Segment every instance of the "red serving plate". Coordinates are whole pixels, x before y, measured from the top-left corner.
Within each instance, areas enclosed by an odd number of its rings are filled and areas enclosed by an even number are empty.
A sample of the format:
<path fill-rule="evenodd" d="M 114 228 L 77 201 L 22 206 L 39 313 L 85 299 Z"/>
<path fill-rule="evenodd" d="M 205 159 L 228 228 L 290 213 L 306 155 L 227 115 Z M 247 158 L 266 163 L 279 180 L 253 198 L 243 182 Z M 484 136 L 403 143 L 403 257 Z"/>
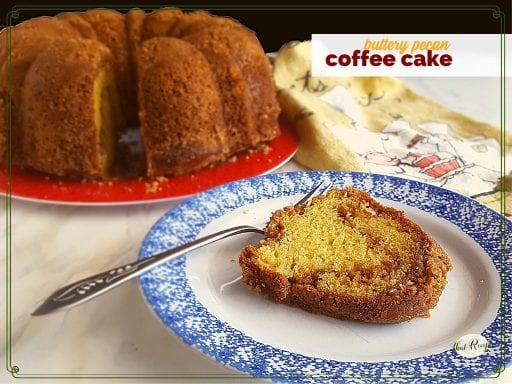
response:
<path fill-rule="evenodd" d="M 142 178 L 136 179 L 117 179 L 106 181 L 86 181 L 66 180 L 27 171 L 15 166 L 11 166 L 10 189 L 10 195 L 15 198 L 47 203 L 81 205 L 109 205 L 136 204 L 163 201 L 182 198 L 208 189 L 227 182 L 271 172 L 286 163 L 296 152 L 298 145 L 298 141 L 291 127 L 285 123 L 281 123 L 281 135 L 268 143 L 269 150 L 265 153 L 261 152 L 245 153 L 238 155 L 234 162 L 226 162 L 187 175 L 162 178 L 155 180 Z M 8 175 L 7 168 L 4 164 L 0 169 L 0 193 L 6 195 L 8 191 Z"/>

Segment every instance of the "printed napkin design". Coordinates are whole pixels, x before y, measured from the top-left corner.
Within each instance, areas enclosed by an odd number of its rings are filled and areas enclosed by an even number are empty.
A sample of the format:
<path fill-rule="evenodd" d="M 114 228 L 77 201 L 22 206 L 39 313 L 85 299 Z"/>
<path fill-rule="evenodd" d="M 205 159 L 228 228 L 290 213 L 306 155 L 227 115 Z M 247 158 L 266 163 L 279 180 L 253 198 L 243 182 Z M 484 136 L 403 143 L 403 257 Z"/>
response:
<path fill-rule="evenodd" d="M 301 140 L 296 160 L 309 168 L 360 171 L 388 174 L 415 179 L 453 190 L 468 196 L 493 194 L 499 182 L 501 153 L 499 141 L 502 133 L 491 125 L 471 119 L 412 92 L 399 79 L 383 77 L 327 78 L 311 76 L 311 42 L 287 44 L 279 52 L 274 61 L 274 75 L 279 91 L 278 97 L 285 116 L 296 128 Z M 505 144 L 510 149 L 509 139 Z"/>
<path fill-rule="evenodd" d="M 497 140 L 475 137 L 466 140 L 456 136 L 448 124 L 434 121 L 427 121 L 418 125 L 413 129 L 408 121 L 400 119 L 390 121 L 380 133 L 372 132 L 365 128 L 358 120 L 353 99 L 347 89 L 342 86 L 336 86 L 318 98 L 346 115 L 355 129 L 346 129 L 331 121 L 324 121 L 323 125 L 361 157 L 365 166 L 370 172 L 396 175 L 415 179 L 451 189 L 467 195 L 476 194 L 492 191 L 497 185 L 500 175 L 499 168 L 500 148 Z"/>

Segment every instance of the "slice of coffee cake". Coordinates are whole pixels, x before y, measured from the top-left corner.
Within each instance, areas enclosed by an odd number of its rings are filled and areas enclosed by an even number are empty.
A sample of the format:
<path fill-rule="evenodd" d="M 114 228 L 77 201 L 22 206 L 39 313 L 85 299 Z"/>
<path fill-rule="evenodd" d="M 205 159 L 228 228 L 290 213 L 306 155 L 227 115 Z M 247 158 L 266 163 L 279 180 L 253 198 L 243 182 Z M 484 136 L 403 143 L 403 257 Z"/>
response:
<path fill-rule="evenodd" d="M 447 282 L 446 275 L 452 266 L 445 252 L 426 232 L 396 209 L 384 206 L 373 199 L 365 192 L 352 188 L 330 190 L 326 196 L 318 196 L 309 203 L 298 207 L 288 207 L 274 212 L 265 230 L 265 239 L 257 246 L 249 245 L 242 250 L 239 261 L 242 268 L 244 281 L 255 291 L 263 294 L 278 302 L 288 303 L 314 313 L 318 313 L 342 319 L 349 319 L 377 323 L 394 323 L 409 320 L 419 316 L 428 317 L 430 309 L 437 305 L 438 300 Z"/>

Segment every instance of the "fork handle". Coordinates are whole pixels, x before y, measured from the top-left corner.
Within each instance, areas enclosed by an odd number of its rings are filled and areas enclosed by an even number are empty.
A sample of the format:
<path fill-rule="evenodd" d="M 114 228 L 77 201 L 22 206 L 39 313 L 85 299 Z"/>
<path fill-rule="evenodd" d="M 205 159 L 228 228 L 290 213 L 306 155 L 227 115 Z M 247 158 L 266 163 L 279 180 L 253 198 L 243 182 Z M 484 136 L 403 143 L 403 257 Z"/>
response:
<path fill-rule="evenodd" d="M 67 308 L 80 304 L 100 295 L 141 274 L 153 268 L 178 257 L 186 253 L 225 238 L 238 234 L 252 232 L 263 233 L 262 230 L 251 226 L 244 225 L 226 229 L 200 238 L 187 243 L 140 260 L 111 269 L 77 281 L 57 290 L 48 297 L 31 315 L 41 315 L 53 312 L 58 309 Z"/>

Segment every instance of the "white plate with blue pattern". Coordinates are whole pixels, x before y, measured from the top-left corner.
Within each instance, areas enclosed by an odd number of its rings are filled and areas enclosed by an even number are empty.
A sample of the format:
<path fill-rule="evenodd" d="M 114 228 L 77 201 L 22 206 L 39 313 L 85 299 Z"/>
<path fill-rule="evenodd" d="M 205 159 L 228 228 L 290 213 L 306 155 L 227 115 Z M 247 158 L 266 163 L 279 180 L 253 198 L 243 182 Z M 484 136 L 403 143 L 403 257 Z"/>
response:
<path fill-rule="evenodd" d="M 436 239 L 447 252 L 454 267 L 448 276 L 448 284 L 430 318 L 420 318 L 400 324 L 380 325 L 338 320 L 272 302 L 249 291 L 242 281 L 238 258 L 240 250 L 249 243 L 256 243 L 261 237 L 256 234 L 239 235 L 190 253 L 140 276 L 140 283 L 148 304 L 165 325 L 183 340 L 219 362 L 251 375 L 286 382 L 389 382 L 458 382 L 495 373 L 510 361 L 512 332 L 511 309 L 511 263 L 505 261 L 511 250 L 511 223 L 492 210 L 471 199 L 444 189 L 410 180 L 374 174 L 346 172 L 296 172 L 267 175 L 226 184 L 195 196 L 166 214 L 152 227 L 143 243 L 140 254 L 142 258 L 224 228 L 241 224 L 264 225 L 272 211 L 294 202 L 321 180 L 328 180 L 338 187 L 352 186 L 367 191 L 378 200 L 403 211 Z M 490 344 L 485 353 L 476 358 L 465 358 L 453 350 L 454 341 L 467 334 L 482 334 Z"/>

